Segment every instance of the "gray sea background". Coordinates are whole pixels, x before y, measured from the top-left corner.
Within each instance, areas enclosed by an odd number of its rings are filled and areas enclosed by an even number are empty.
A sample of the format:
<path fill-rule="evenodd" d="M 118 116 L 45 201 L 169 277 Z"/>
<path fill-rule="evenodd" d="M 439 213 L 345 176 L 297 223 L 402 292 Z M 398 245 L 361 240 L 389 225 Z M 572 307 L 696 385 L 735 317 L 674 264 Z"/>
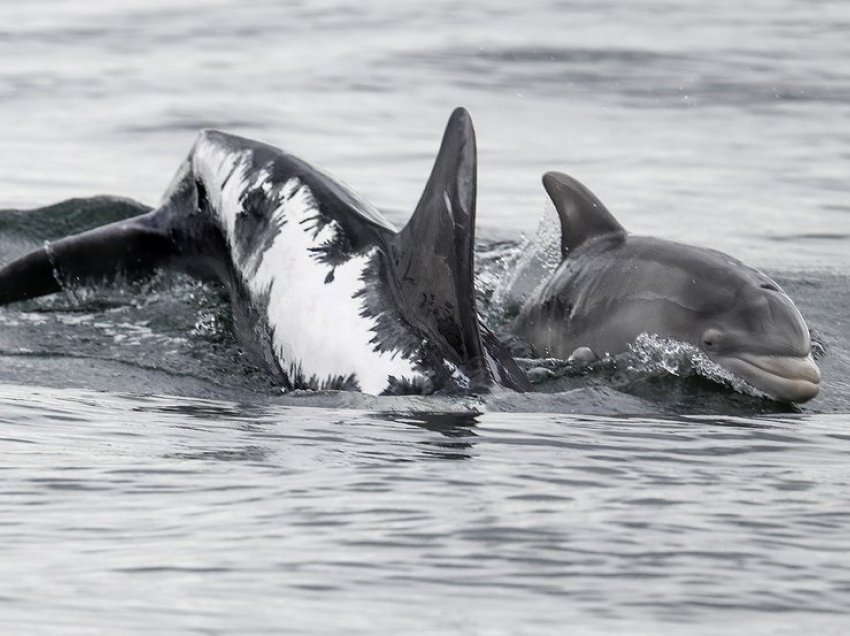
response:
<path fill-rule="evenodd" d="M 77 290 L 0 309 L 0 634 L 847 634 L 850 628 L 850 5 L 842 1 L 781 0 L 715 1 L 367 2 L 0 0 L 0 263 L 53 237 L 126 212 L 126 203 L 89 198 L 107 193 L 155 205 L 201 128 L 213 127 L 278 145 L 340 178 L 402 226 L 418 201 L 451 109 L 466 106 L 475 121 L 479 148 L 478 287 L 489 319 L 499 313 L 490 303 L 523 243 L 551 213 L 539 179 L 546 170 L 566 171 L 588 185 L 630 231 L 717 248 L 763 269 L 784 286 L 809 322 L 824 380 L 821 396 L 796 408 L 741 393 L 689 372 L 686 359 L 638 368 L 631 377 L 567 377 L 557 391 L 532 397 L 378 399 L 355 395 L 288 396 L 243 362 L 220 290 L 167 273 L 143 284 Z"/>

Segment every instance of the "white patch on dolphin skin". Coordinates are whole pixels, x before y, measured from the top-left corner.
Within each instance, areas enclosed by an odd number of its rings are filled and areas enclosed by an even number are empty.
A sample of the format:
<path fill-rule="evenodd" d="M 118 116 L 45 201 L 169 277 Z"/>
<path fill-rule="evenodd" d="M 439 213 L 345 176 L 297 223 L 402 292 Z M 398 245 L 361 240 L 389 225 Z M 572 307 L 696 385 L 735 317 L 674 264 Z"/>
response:
<path fill-rule="evenodd" d="M 317 262 L 314 254 L 310 250 L 333 238 L 336 231 L 333 223 L 328 223 L 314 236 L 314 226 L 317 207 L 311 191 L 294 179 L 286 183 L 280 193 L 280 204 L 275 213 L 283 222 L 280 232 L 264 255 L 255 276 L 248 284 L 257 295 L 268 289 L 268 319 L 274 330 L 274 343 L 283 368 L 292 363 L 300 363 L 305 377 L 316 376 L 320 379 L 354 373 L 361 390 L 370 393 L 379 393 L 387 387 L 389 375 L 400 377 L 414 375 L 412 363 L 389 353 L 376 352 L 372 343 L 374 322 L 360 315 L 362 303 L 353 296 L 363 287 L 362 275 L 375 250 L 357 255 L 334 269 L 332 281 L 326 282 L 330 268 Z"/>
<path fill-rule="evenodd" d="M 239 200 L 246 187 L 245 174 L 250 162 L 250 151 L 235 152 L 207 139 L 206 133 L 202 133 L 192 152 L 192 166 L 194 174 L 205 184 L 209 202 L 218 215 L 226 235 L 233 249 L 232 238 L 235 234 L 236 216 L 242 209 Z"/>
<path fill-rule="evenodd" d="M 354 375 L 361 391 L 377 394 L 387 389 L 389 376 L 411 379 L 421 377 L 410 361 L 388 352 L 376 352 L 373 343 L 375 321 L 361 315 L 362 301 L 354 296 L 364 285 L 362 276 L 376 248 L 355 256 L 334 268 L 330 279 L 331 266 L 318 262 L 314 250 L 334 237 L 339 227 L 332 220 L 317 230 L 318 207 L 310 189 L 294 177 L 280 186 L 273 183 L 266 170 L 249 173 L 250 152 L 235 153 L 203 139 L 197 144 L 194 159 L 195 174 L 207 185 L 209 201 L 219 217 L 235 262 L 242 269 L 243 279 L 253 301 L 267 298 L 267 321 L 272 330 L 274 352 L 284 372 L 299 364 L 303 379 L 314 377 L 320 382 L 332 377 Z M 244 254 L 236 239 L 237 219 L 244 211 L 242 202 L 245 192 L 260 188 L 276 205 L 268 222 L 278 233 L 264 252 Z"/>

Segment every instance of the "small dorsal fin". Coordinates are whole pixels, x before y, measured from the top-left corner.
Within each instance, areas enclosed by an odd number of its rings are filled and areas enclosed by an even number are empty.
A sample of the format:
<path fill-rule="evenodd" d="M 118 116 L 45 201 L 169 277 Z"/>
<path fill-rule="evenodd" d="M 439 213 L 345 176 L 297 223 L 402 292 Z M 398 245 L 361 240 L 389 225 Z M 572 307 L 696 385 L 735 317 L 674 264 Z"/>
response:
<path fill-rule="evenodd" d="M 524 376 L 507 353 L 501 351 L 501 344 L 490 345 L 481 337 L 486 329 L 479 323 L 474 286 L 474 254 L 477 172 L 476 142 L 471 119 L 466 109 L 458 108 L 451 115 L 429 179 L 412 217 L 392 243 L 391 254 L 394 292 L 405 320 L 437 346 L 472 382 L 471 388 L 486 388 L 496 379 L 506 386 L 516 386 L 522 390 L 530 388 Z M 508 373 L 503 373 L 499 365 L 506 366 Z M 495 365 L 488 363 L 488 359 L 497 361 Z"/>
<path fill-rule="evenodd" d="M 561 227 L 561 246 L 562 258 L 566 258 L 569 251 L 574 249 L 589 239 L 609 233 L 625 233 L 625 229 L 620 224 L 596 196 L 588 189 L 574 178 L 559 172 L 547 172 L 542 179 L 545 188 L 554 204 L 560 219 Z"/>

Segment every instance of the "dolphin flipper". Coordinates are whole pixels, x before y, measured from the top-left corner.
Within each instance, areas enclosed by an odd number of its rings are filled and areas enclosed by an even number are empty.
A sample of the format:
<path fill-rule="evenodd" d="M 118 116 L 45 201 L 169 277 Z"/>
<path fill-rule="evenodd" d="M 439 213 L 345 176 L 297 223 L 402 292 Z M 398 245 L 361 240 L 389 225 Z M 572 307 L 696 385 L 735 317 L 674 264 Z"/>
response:
<path fill-rule="evenodd" d="M 569 251 L 574 249 L 589 239 L 609 233 L 625 233 L 625 230 L 616 219 L 593 193 L 577 180 L 560 172 L 547 172 L 542 179 L 545 188 L 555 206 L 561 222 L 561 243 L 562 259 L 566 258 Z"/>
<path fill-rule="evenodd" d="M 147 274 L 175 254 L 175 249 L 166 231 L 158 227 L 155 213 L 147 213 L 130 219 L 113 223 L 55 241 L 45 241 L 43 247 L 20 258 L 0 269 L 0 305 L 61 291 L 66 284 L 78 283 L 118 276 L 132 278 Z"/>

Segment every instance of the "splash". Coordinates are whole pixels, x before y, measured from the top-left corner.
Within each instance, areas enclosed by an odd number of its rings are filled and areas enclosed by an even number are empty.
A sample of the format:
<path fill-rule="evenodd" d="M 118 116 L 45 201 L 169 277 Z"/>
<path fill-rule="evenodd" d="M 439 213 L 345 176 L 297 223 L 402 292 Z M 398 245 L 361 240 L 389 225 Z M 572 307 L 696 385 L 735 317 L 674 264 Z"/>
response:
<path fill-rule="evenodd" d="M 479 310 L 486 318 L 489 324 L 497 324 L 504 321 L 500 319 L 504 311 L 502 305 L 497 303 L 495 295 L 504 282 L 505 277 L 510 273 L 520 254 L 520 244 L 514 241 L 484 241 L 476 241 L 475 260 L 475 293 L 478 304 Z"/>
<path fill-rule="evenodd" d="M 573 388 L 599 383 L 624 387 L 652 378 L 661 377 L 685 378 L 700 377 L 728 387 L 741 394 L 761 398 L 769 397 L 712 361 L 703 351 L 690 344 L 642 332 L 629 346 L 626 352 L 614 356 L 608 355 L 589 363 L 578 360 L 564 360 L 555 358 L 539 359 L 521 358 L 517 360 L 532 382 L 544 391 L 561 390 L 564 385 Z"/>
<path fill-rule="evenodd" d="M 489 300 L 489 310 L 488 317 L 495 323 L 503 323 L 512 317 L 543 281 L 547 280 L 561 262 L 560 239 L 560 229 L 556 214 L 550 203 L 541 218 L 535 233 L 524 240 L 519 248 L 513 247 L 513 251 L 500 261 L 500 269 L 492 269 L 487 273 L 495 278 Z"/>
<path fill-rule="evenodd" d="M 682 378 L 695 375 L 729 387 L 742 394 L 763 398 L 768 396 L 714 362 L 701 350 L 694 345 L 642 332 L 636 339 L 634 343 L 630 344 L 628 352 L 616 357 L 617 365 L 625 365 L 626 371 L 643 376 L 667 374 Z"/>

